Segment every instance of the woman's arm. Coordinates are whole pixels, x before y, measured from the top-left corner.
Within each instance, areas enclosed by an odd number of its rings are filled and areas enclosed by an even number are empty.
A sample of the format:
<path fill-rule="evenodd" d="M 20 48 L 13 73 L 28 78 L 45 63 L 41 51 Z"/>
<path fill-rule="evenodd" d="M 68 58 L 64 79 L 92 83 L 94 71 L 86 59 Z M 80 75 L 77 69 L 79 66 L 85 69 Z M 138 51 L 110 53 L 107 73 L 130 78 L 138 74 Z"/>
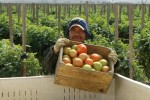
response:
<path fill-rule="evenodd" d="M 45 74 L 55 74 L 56 64 L 57 63 L 58 55 L 60 53 L 55 54 L 57 53 L 54 53 L 54 46 L 51 46 L 50 49 L 44 59 L 43 66 L 44 75 Z"/>
<path fill-rule="evenodd" d="M 69 44 L 69 39 L 65 38 L 60 38 L 55 42 L 57 43 L 53 46 L 51 46 L 49 51 L 44 59 L 43 66 L 44 75 L 45 74 L 49 74 L 47 73 L 54 74 L 55 74 L 56 65 L 58 57 L 59 51 L 61 46 L 63 46 L 67 44 Z"/>

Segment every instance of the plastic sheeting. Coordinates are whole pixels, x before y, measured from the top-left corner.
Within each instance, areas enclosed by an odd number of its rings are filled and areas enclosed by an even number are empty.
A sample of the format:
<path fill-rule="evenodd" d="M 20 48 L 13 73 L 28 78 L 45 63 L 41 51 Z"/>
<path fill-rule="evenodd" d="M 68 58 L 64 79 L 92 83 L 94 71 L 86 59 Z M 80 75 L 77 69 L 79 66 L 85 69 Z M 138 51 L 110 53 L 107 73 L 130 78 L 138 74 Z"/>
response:
<path fill-rule="evenodd" d="M 0 3 L 41 3 L 42 5 L 42 3 L 57 4 L 81 4 L 86 2 L 87 1 L 88 1 L 89 4 L 102 4 L 111 3 L 126 4 L 150 4 L 150 0 L 4 0 L 0 0 Z"/>
<path fill-rule="evenodd" d="M 100 4 L 103 3 L 110 3 L 113 1 L 111 0 L 0 0 L 0 3 L 51 3 L 51 4 L 55 3 L 56 5 L 56 3 L 61 4 L 81 4 L 86 2 L 87 1 L 90 3 Z"/>
<path fill-rule="evenodd" d="M 143 4 L 143 0 L 112 0 L 112 3 L 125 4 Z"/>
<path fill-rule="evenodd" d="M 143 3 L 146 4 L 150 4 L 150 0 L 143 0 Z"/>

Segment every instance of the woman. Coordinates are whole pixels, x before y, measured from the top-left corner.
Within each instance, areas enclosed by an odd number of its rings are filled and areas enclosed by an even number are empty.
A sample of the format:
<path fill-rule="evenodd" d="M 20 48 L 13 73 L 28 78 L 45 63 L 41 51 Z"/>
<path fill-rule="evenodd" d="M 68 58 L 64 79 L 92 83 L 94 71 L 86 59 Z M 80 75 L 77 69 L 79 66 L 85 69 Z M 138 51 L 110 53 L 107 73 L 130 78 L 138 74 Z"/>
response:
<path fill-rule="evenodd" d="M 76 17 L 72 19 L 69 23 L 67 27 L 65 37 L 67 38 L 62 38 L 58 39 L 55 45 L 51 47 L 50 46 L 50 50 L 44 59 L 44 71 L 47 75 L 47 73 L 54 74 L 55 72 L 56 65 L 58 56 L 58 52 L 61 46 L 67 45 L 69 42 L 69 40 L 80 42 L 84 42 L 84 40 L 88 39 L 91 35 L 88 28 L 88 24 L 86 22 L 83 18 Z M 117 62 L 117 55 L 114 51 L 111 51 L 110 55 L 109 53 L 109 57 L 113 60 L 114 64 Z"/>

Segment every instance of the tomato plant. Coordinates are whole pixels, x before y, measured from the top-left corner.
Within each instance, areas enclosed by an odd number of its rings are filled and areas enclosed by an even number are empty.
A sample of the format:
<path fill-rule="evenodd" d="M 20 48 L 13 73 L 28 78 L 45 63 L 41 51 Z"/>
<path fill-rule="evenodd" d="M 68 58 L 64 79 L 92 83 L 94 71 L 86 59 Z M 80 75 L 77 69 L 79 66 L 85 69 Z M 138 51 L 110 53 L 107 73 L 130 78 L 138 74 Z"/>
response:
<path fill-rule="evenodd" d="M 14 45 L 14 47 L 11 47 L 10 45 L 10 41 L 5 39 L 4 39 L 0 41 L 0 77 L 13 77 L 22 76 L 22 71 L 21 73 L 22 67 L 22 63 L 23 61 L 26 65 L 27 69 L 28 69 L 26 75 L 27 73 L 27 76 L 39 75 L 39 71 L 41 70 L 41 67 L 40 67 L 38 59 L 35 58 L 33 53 L 28 53 L 28 58 L 26 59 L 20 59 L 22 54 L 22 47 L 19 45 Z"/>

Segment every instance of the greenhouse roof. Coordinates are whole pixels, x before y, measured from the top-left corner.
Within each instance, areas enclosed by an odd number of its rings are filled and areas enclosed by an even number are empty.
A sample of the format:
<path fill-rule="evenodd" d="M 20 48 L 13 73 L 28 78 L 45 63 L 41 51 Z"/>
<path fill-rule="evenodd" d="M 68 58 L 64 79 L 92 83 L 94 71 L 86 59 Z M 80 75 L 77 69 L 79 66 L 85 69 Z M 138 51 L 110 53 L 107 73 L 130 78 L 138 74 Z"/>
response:
<path fill-rule="evenodd" d="M 87 1 L 88 1 L 89 4 L 102 4 L 111 3 L 126 4 L 150 4 L 150 0 L 4 0 L 0 0 L 0 3 L 41 3 L 42 5 L 42 3 L 57 4 L 82 4 L 86 2 Z"/>

